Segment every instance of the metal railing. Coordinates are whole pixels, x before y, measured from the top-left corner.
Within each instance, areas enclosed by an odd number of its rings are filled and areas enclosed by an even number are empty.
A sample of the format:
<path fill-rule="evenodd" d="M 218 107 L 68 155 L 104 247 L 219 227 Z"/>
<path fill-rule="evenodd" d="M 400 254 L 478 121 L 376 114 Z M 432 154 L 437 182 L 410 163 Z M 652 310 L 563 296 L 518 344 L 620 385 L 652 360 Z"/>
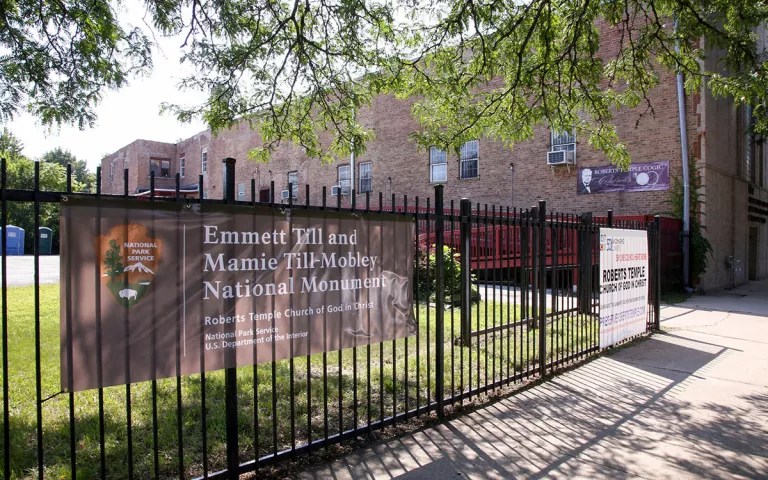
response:
<path fill-rule="evenodd" d="M 258 203 L 255 180 L 250 181 L 251 202 L 236 202 L 234 159 L 225 160 L 226 187 L 224 200 L 185 198 L 176 175 L 174 198 L 156 198 L 153 177 L 147 203 L 231 204 L 278 208 L 349 211 L 368 216 L 407 216 L 416 222 L 414 273 L 416 335 L 393 341 L 226 370 L 78 392 L 59 392 L 59 287 L 40 285 L 39 237 L 34 242 L 34 285 L 8 289 L 8 262 L 5 243 L 2 250 L 2 307 L 3 477 L 128 478 L 229 478 L 424 415 L 443 416 L 448 410 L 492 391 L 532 377 L 543 377 L 599 352 L 599 227 L 604 226 L 648 230 L 650 257 L 650 292 L 646 334 L 659 326 L 659 222 L 613 222 L 612 215 L 594 222 L 590 214 L 573 215 L 547 212 L 545 202 L 524 210 L 474 205 L 467 200 L 444 205 L 442 185 L 435 188 L 435 199 L 393 199 L 386 210 L 383 195 L 366 194 L 364 204 L 342 208 L 340 196 L 329 206 L 324 186 L 321 205 L 275 203 L 273 184 L 269 203 Z M 34 190 L 9 189 L 4 160 L 0 188 L 3 228 L 8 224 L 8 205 L 31 202 L 37 223 L 41 204 L 59 202 L 72 195 L 101 200 L 101 170 L 97 169 L 96 194 L 72 193 L 71 167 L 66 192 L 39 191 L 39 164 L 35 166 Z M 124 171 L 124 197 L 129 197 L 128 170 Z M 98 350 L 98 362 L 109 361 L 109 353 Z M 205 191 L 201 174 L 198 192 Z"/>

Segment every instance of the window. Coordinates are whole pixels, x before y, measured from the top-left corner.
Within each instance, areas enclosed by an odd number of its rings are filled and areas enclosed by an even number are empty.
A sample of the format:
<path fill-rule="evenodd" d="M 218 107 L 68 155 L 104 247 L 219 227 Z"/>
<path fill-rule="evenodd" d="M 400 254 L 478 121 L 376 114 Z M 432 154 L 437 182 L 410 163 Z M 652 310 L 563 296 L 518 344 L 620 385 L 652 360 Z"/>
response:
<path fill-rule="evenodd" d="M 349 195 L 350 193 L 351 185 L 350 172 L 351 174 L 350 165 L 340 165 L 337 170 L 338 180 L 338 185 L 341 189 L 342 195 Z"/>
<path fill-rule="evenodd" d="M 751 108 L 748 104 L 744 106 L 745 138 L 745 162 L 746 176 L 748 181 L 753 184 L 757 183 L 756 180 L 756 170 L 754 167 L 754 145 L 752 135 L 753 121 Z"/>
<path fill-rule="evenodd" d="M 240 201 L 245 201 L 246 197 L 246 185 L 243 183 L 239 183 L 237 186 L 237 200 Z"/>
<path fill-rule="evenodd" d="M 114 161 L 111 161 L 110 164 L 109 182 L 111 185 L 114 181 Z"/>
<path fill-rule="evenodd" d="M 551 151 L 575 151 L 576 145 L 576 137 L 574 131 L 566 132 L 560 132 L 553 130 L 551 132 Z"/>
<path fill-rule="evenodd" d="M 478 140 L 473 140 L 462 144 L 460 151 L 460 178 L 462 179 L 475 178 L 479 176 L 479 147 Z"/>
<path fill-rule="evenodd" d="M 288 182 L 288 187 L 291 192 L 292 198 L 297 201 L 298 197 L 298 172 L 294 171 L 287 174 Z"/>
<path fill-rule="evenodd" d="M 179 173 L 181 178 L 183 178 L 185 175 L 185 157 L 183 156 L 181 156 L 179 162 Z"/>
<path fill-rule="evenodd" d="M 430 147 L 430 183 L 439 183 L 447 181 L 447 152 L 434 147 Z"/>
<path fill-rule="evenodd" d="M 753 156 L 754 160 L 754 175 L 756 180 L 755 184 L 761 187 L 765 186 L 764 185 L 765 171 L 765 155 L 764 142 L 757 138 L 753 143 L 754 148 L 754 152 Z"/>
<path fill-rule="evenodd" d="M 203 147 L 201 151 L 201 173 L 207 173 L 207 147 Z"/>
<path fill-rule="evenodd" d="M 359 192 L 362 193 L 372 192 L 372 162 L 365 162 L 360 164 L 359 165 Z"/>
<path fill-rule="evenodd" d="M 155 177 L 162 177 L 167 178 L 170 174 L 170 160 L 164 159 L 150 158 L 150 171 L 154 173 Z"/>

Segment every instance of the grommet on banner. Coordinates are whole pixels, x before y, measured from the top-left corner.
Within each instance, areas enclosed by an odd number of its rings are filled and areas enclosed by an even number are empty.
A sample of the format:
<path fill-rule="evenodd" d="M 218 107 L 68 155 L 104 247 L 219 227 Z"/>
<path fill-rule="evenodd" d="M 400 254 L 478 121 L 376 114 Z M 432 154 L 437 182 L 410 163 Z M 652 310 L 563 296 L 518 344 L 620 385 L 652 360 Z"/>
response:
<path fill-rule="evenodd" d="M 61 197 L 63 202 L 67 202 L 68 201 L 68 197 L 67 196 L 63 196 Z"/>

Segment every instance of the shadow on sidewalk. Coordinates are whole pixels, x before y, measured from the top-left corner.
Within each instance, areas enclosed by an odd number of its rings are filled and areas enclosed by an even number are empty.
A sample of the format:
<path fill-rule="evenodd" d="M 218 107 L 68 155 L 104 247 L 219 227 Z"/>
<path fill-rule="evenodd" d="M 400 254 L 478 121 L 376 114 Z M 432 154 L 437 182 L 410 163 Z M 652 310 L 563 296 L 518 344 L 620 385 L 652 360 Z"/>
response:
<path fill-rule="evenodd" d="M 555 472 L 569 476 L 592 476 L 596 471 L 612 478 L 630 478 L 641 472 L 653 474 L 655 464 L 681 470 L 706 478 L 731 478 L 735 476 L 750 478 L 768 478 L 768 423 L 760 421 L 768 408 L 768 393 L 751 393 L 737 397 L 744 407 L 724 405 L 712 402 L 694 404 L 676 399 L 676 393 L 727 355 L 731 349 L 720 345 L 692 340 L 674 335 L 662 335 L 644 341 L 641 348 L 625 349 L 610 357 L 612 365 L 596 362 L 573 372 L 572 378 L 557 379 L 529 392 L 537 401 L 529 402 L 524 414 L 517 416 L 516 422 L 537 423 L 533 418 L 539 415 L 566 427 L 539 433 L 528 426 L 527 432 L 541 438 L 561 436 L 563 443 L 578 443 L 572 447 L 561 449 L 557 457 L 550 461 L 530 478 L 546 478 Z M 550 391 L 556 395 L 544 395 L 542 391 Z M 572 435 L 578 440 L 565 440 Z"/>
<path fill-rule="evenodd" d="M 677 398 L 692 381 L 731 352 L 728 347 L 664 334 L 596 360 L 533 388 L 449 422 L 373 448 L 325 468 L 322 474 L 303 478 L 352 477 L 415 479 L 494 478 L 635 478 L 640 475 L 661 478 L 688 476 L 707 478 L 768 478 L 768 392 L 753 391 L 734 395 L 727 405 L 711 401 L 693 403 Z"/>

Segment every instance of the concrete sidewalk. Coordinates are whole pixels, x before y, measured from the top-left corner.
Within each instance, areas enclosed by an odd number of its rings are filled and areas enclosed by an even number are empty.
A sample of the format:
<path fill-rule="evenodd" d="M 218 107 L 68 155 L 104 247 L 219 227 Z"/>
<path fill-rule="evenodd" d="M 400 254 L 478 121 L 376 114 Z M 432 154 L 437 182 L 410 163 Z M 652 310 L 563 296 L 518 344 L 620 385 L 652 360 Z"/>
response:
<path fill-rule="evenodd" d="M 34 255 L 25 255 L 23 256 L 8 256 L 7 283 L 8 287 L 34 285 Z M 39 280 L 40 284 L 55 284 L 60 282 L 60 257 L 57 255 L 45 255 L 39 257 L 40 261 L 40 276 Z M 0 258 L 0 266 L 2 266 L 2 258 Z"/>
<path fill-rule="evenodd" d="M 696 297 L 681 305 L 663 307 L 663 333 L 598 359 L 529 390 L 433 428 L 356 452 L 338 461 L 302 473 L 298 477 L 308 479 L 400 478 L 404 479 L 617 478 L 677 479 L 692 478 L 768 478 L 768 281 L 716 296 Z"/>

